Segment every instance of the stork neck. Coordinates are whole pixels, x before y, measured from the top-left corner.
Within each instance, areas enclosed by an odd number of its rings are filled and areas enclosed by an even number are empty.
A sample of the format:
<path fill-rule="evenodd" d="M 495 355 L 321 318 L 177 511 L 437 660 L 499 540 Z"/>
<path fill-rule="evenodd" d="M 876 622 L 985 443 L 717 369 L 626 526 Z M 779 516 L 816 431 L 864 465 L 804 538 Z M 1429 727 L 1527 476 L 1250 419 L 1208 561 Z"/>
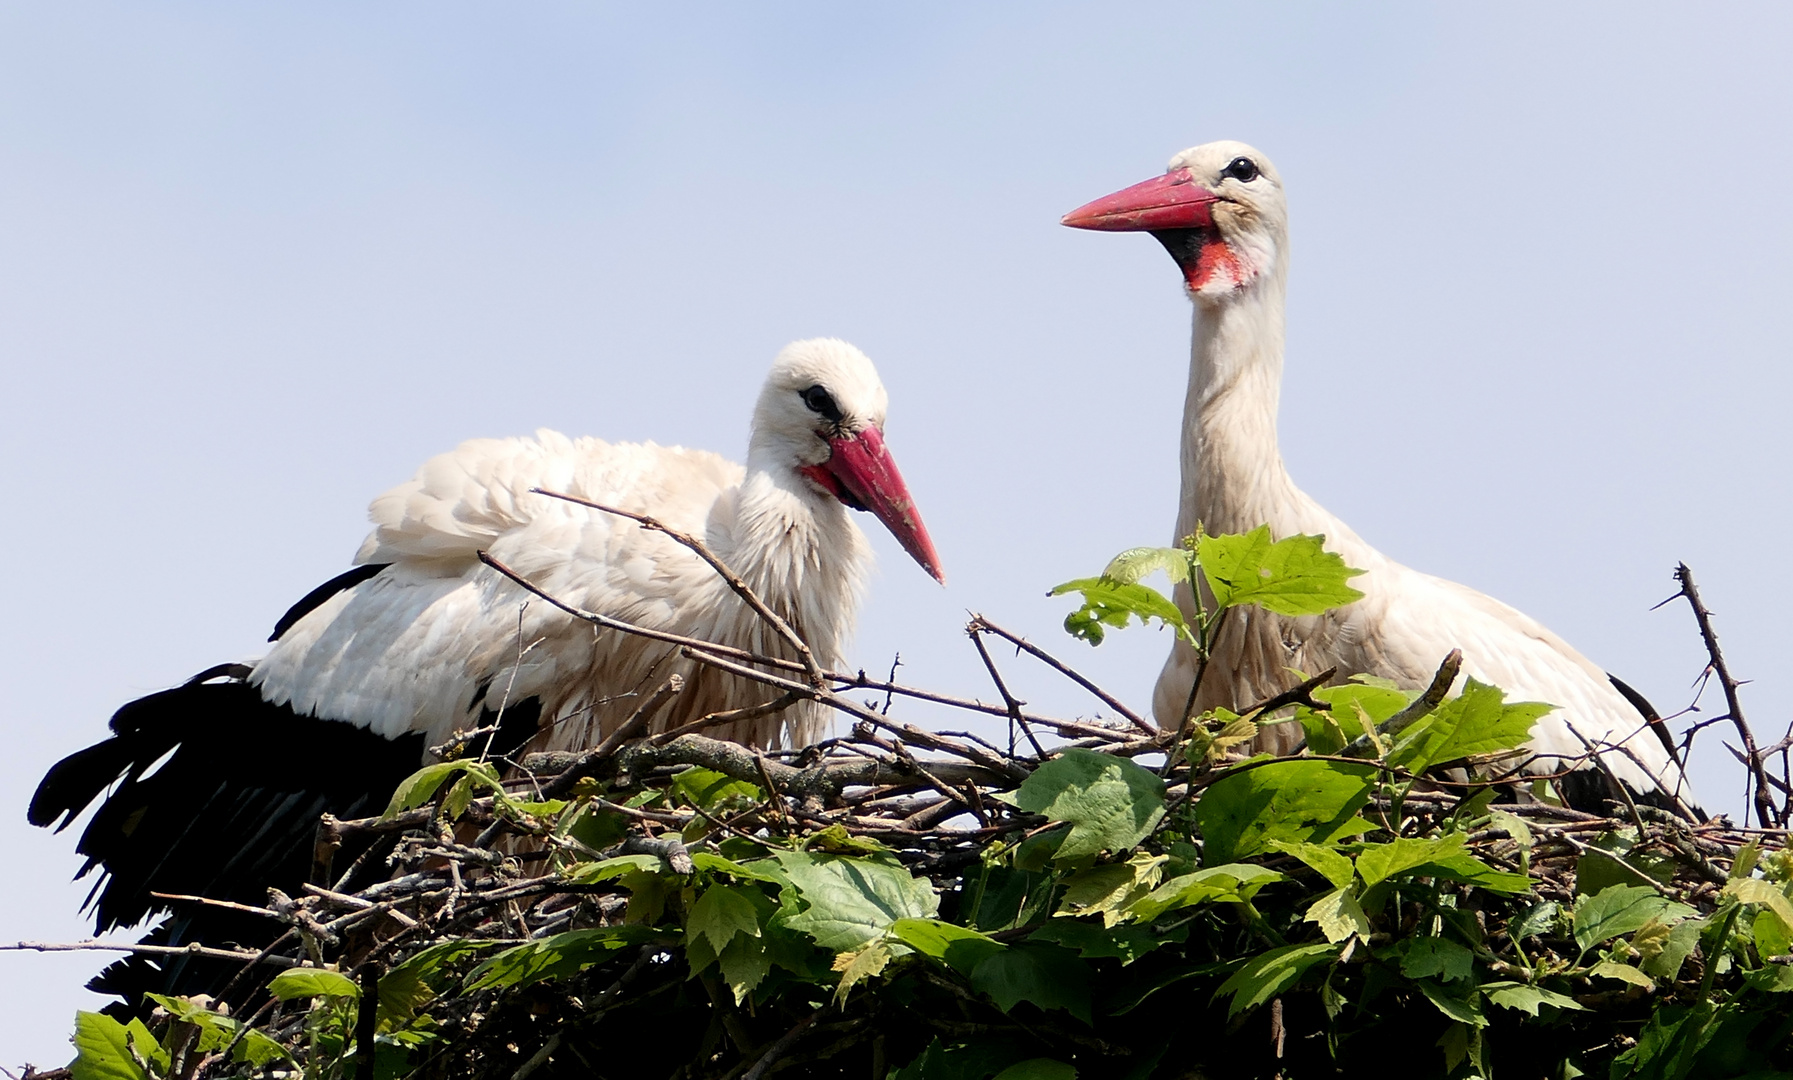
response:
<path fill-rule="evenodd" d="M 1284 277 L 1276 272 L 1218 302 L 1197 300 L 1194 322 L 1190 377 L 1185 407 L 1182 459 L 1183 500 L 1178 526 L 1180 536 L 1190 533 L 1198 521 L 1210 532 L 1242 531 L 1267 523 L 1279 534 L 1288 527 L 1280 519 L 1301 497 L 1289 477 L 1279 454 L 1276 426 L 1284 345 Z"/>

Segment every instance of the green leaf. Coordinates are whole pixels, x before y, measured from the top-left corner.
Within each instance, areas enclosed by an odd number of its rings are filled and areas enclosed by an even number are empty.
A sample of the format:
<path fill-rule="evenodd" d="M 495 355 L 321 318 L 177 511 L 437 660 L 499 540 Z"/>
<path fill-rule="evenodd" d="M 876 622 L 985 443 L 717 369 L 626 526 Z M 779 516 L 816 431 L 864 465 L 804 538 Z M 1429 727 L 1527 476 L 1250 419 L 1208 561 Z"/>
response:
<path fill-rule="evenodd" d="M 1793 936 L 1789 935 L 1786 923 L 1773 911 L 1765 909 L 1758 912 L 1751 924 L 1752 935 L 1759 955 L 1764 958 L 1785 955 L 1793 951 Z"/>
<path fill-rule="evenodd" d="M 1470 949 L 1456 942 L 1441 937 L 1421 937 L 1407 940 L 1401 949 L 1401 970 L 1408 978 L 1418 979 L 1436 976 L 1448 982 L 1467 979 L 1472 975 L 1474 967 L 1474 954 Z"/>
<path fill-rule="evenodd" d="M 1255 1008 L 1293 987 L 1305 971 L 1316 964 L 1336 958 L 1339 953 L 1339 948 L 1331 944 L 1286 945 L 1272 949 L 1248 961 L 1223 983 L 1214 994 L 1215 999 L 1230 993 L 1232 997 L 1228 1010 L 1229 1019 L 1241 1012 Z"/>
<path fill-rule="evenodd" d="M 1181 639 L 1193 644 L 1194 638 L 1182 614 L 1173 601 L 1151 587 L 1139 584 L 1124 584 L 1100 577 L 1069 581 L 1053 588 L 1048 595 L 1056 596 L 1075 591 L 1083 595 L 1083 606 L 1065 617 L 1064 626 L 1067 633 L 1098 646 L 1105 638 L 1105 627 L 1126 628 L 1134 618 L 1146 626 L 1155 618 L 1163 625 L 1170 626 Z"/>
<path fill-rule="evenodd" d="M 1102 865 L 1076 872 L 1065 879 L 1063 900 L 1056 915 L 1067 917 L 1101 915 L 1105 925 L 1111 926 L 1127 918 L 1127 907 L 1148 894 L 1160 883 L 1162 864 L 1168 860 L 1167 856 L 1136 852 L 1126 863 Z"/>
<path fill-rule="evenodd" d="M 1760 878 L 1736 878 L 1727 882 L 1723 890 L 1723 895 L 1734 897 L 1741 903 L 1759 905 L 1780 918 L 1787 931 L 1793 931 L 1793 904 L 1781 887 Z"/>
<path fill-rule="evenodd" d="M 1237 903 L 1249 901 L 1263 886 L 1285 880 L 1284 875 L 1260 866 L 1249 864 L 1226 864 L 1178 876 L 1161 885 L 1146 897 L 1134 903 L 1129 910 L 1129 916 L 1140 922 L 1148 922 L 1171 910 L 1208 903 L 1226 902 Z"/>
<path fill-rule="evenodd" d="M 1443 878 L 1477 885 L 1495 891 L 1514 893 L 1527 891 L 1532 884 L 1526 875 L 1497 871 L 1478 858 L 1462 851 L 1467 834 L 1458 832 L 1435 838 L 1399 838 L 1389 843 L 1364 845 L 1357 859 L 1357 871 L 1369 885 L 1402 876 Z"/>
<path fill-rule="evenodd" d="M 1202 536 L 1197 543 L 1197 559 L 1218 607 L 1250 603 L 1284 616 L 1316 615 L 1361 599 L 1363 594 L 1345 582 L 1364 571 L 1347 567 L 1339 555 L 1324 551 L 1324 536 L 1295 535 L 1272 543 L 1267 525 L 1243 535 Z"/>
<path fill-rule="evenodd" d="M 842 977 L 834 995 L 836 1005 L 843 1005 L 852 987 L 863 980 L 881 974 L 891 958 L 891 951 L 882 941 L 872 941 L 856 951 L 840 953 L 836 958 L 834 970 L 840 972 Z"/>
<path fill-rule="evenodd" d="M 1152 831 L 1164 814 L 1163 783 L 1154 773 L 1126 759 L 1071 746 L 1035 770 L 1015 792 L 993 796 L 1028 812 L 1044 814 L 1050 821 L 1071 823 L 1072 829 L 1058 849 L 1055 858 L 1066 862 L 1108 850 L 1119 853 L 1132 849 Z"/>
<path fill-rule="evenodd" d="M 808 908 L 786 921 L 790 927 L 808 934 L 818 945 L 836 952 L 852 951 L 883 935 L 900 918 L 932 918 L 938 911 L 938 897 L 929 881 L 916 877 L 899 865 L 863 859 L 785 851 L 773 855 Z"/>
<path fill-rule="evenodd" d="M 832 854 L 855 855 L 879 855 L 891 851 L 887 846 L 874 839 L 852 835 L 843 824 L 835 823 L 803 838 L 802 847 L 804 851 L 821 851 Z"/>
<path fill-rule="evenodd" d="M 1638 930 L 1653 920 L 1666 923 L 1695 916 L 1695 909 L 1668 900 L 1651 887 L 1618 885 L 1607 888 L 1595 896 L 1579 898 L 1573 913 L 1574 936 L 1583 954 L 1598 943 Z"/>
<path fill-rule="evenodd" d="M 1467 996 L 1459 996 L 1429 979 L 1416 979 L 1414 984 L 1435 1007 L 1449 1019 L 1477 1028 L 1485 1027 L 1488 1023 L 1473 989 Z"/>
<path fill-rule="evenodd" d="M 1317 754 L 1336 754 L 1350 742 L 1370 731 L 1406 706 L 1412 696 L 1393 688 L 1353 681 L 1343 685 L 1316 689 L 1311 696 L 1330 707 L 1322 711 L 1300 706 L 1293 717 L 1303 728 L 1310 750 Z"/>
<path fill-rule="evenodd" d="M 921 1053 L 902 1068 L 889 1074 L 889 1080 L 985 1080 L 1009 1064 L 1023 1057 L 1024 1053 L 1013 1041 L 983 1037 L 964 1044 L 946 1045 L 936 1036 Z"/>
<path fill-rule="evenodd" d="M 737 935 L 717 958 L 725 983 L 730 987 L 737 1005 L 761 982 L 770 971 L 773 960 L 763 939 Z"/>
<path fill-rule="evenodd" d="M 1515 940 L 1536 936 L 1550 932 L 1555 925 L 1561 912 L 1560 905 L 1553 901 L 1540 901 L 1529 908 L 1510 922 L 1508 928 L 1509 935 Z"/>
<path fill-rule="evenodd" d="M 1145 925 L 1120 925 L 1109 927 L 1067 919 L 1053 919 L 1033 932 L 1028 939 L 1053 943 L 1074 949 L 1085 959 L 1116 958 L 1127 966 L 1156 948 L 1185 941 L 1189 932 L 1186 924 L 1167 932 Z"/>
<path fill-rule="evenodd" d="M 1648 952 L 1639 965 L 1645 972 L 1660 979 L 1673 980 L 1677 977 L 1684 962 L 1698 944 L 1700 936 L 1707 926 L 1707 919 L 1690 918 L 1680 921 L 1671 927 L 1665 940 L 1660 943 L 1659 949 Z"/>
<path fill-rule="evenodd" d="M 1326 843 L 1373 827 L 1356 814 L 1367 801 L 1373 787 L 1374 767 L 1349 765 L 1329 761 L 1291 760 L 1237 770 L 1209 785 L 1193 808 L 1204 840 L 1204 862 L 1216 866 L 1270 850 L 1272 842 Z"/>
<path fill-rule="evenodd" d="M 1318 925 L 1328 942 L 1338 944 L 1356 935 L 1367 939 L 1372 931 L 1369 921 L 1349 886 L 1341 886 L 1323 895 L 1308 906 L 1303 919 Z"/>
<path fill-rule="evenodd" d="M 1342 887 L 1350 884 L 1355 876 L 1352 861 L 1336 849 L 1320 845 L 1300 842 L 1273 841 L 1268 845 L 1269 849 L 1292 855 L 1320 874 L 1336 887 Z"/>
<path fill-rule="evenodd" d="M 102 1013 L 77 1011 L 73 1041 L 78 1055 L 70 1066 L 72 1080 L 149 1080 L 150 1076 L 137 1059 L 152 1060 L 163 1053 L 160 1046 L 141 1021 L 133 1019 L 127 1026 Z"/>
<path fill-rule="evenodd" d="M 470 782 L 474 780 L 494 791 L 502 792 L 502 785 L 495 767 L 490 764 L 471 759 L 458 759 L 427 766 L 401 781 L 382 817 L 390 819 L 407 810 L 429 803 L 442 785 L 452 778 L 460 778 Z"/>
<path fill-rule="evenodd" d="M 756 785 L 736 779 L 720 772 L 692 765 L 674 777 L 669 789 L 693 805 L 706 809 L 734 800 L 743 803 L 756 803 L 763 798 L 763 791 Z"/>
<path fill-rule="evenodd" d="M 1062 1009 L 1087 1023 L 1091 1023 L 1090 988 L 1094 980 L 1091 968 L 1070 951 L 1051 944 L 1026 941 L 1005 948 L 980 962 L 969 977 L 974 988 L 990 997 L 1005 1015 L 1021 1002 L 1030 1002 L 1043 1010 Z"/>
<path fill-rule="evenodd" d="M 1101 577 L 1120 584 L 1133 584 L 1155 572 L 1163 572 L 1173 584 L 1187 583 L 1190 579 L 1192 557 L 1189 551 L 1180 547 L 1141 547 L 1129 549 L 1116 556 L 1103 570 Z"/>
<path fill-rule="evenodd" d="M 648 854 L 634 854 L 614 857 L 596 862 L 575 864 L 566 871 L 568 881 L 578 884 L 591 884 L 619 878 L 636 873 L 656 874 L 665 867 L 661 856 Z M 692 860 L 697 866 L 695 853 Z"/>
<path fill-rule="evenodd" d="M 1398 838 L 1390 843 L 1365 844 L 1357 858 L 1357 870 L 1367 884 L 1372 886 L 1392 877 L 1426 864 L 1461 852 L 1467 837 L 1462 833 L 1452 833 L 1445 836 L 1431 839 Z"/>
<path fill-rule="evenodd" d="M 352 979 L 337 972 L 313 968 L 292 968 L 281 972 L 270 983 L 269 990 L 275 998 L 282 1001 L 318 997 L 337 997 L 359 999 L 360 990 Z"/>
<path fill-rule="evenodd" d="M 689 853 L 694 866 L 697 870 L 713 874 L 721 873 L 744 880 L 753 880 L 788 886 L 790 881 L 769 858 L 742 863 L 703 850 L 694 850 Z"/>
<path fill-rule="evenodd" d="M 258 1067 L 282 1060 L 291 1061 L 291 1057 L 283 1047 L 261 1031 L 248 1027 L 241 1021 L 213 1011 L 188 998 L 146 993 L 144 997 L 157 1003 L 175 1020 L 194 1025 L 200 1029 L 195 1048 L 202 1053 L 211 1053 L 235 1044 L 229 1060 Z"/>
<path fill-rule="evenodd" d="M 471 939 L 457 939 L 439 943 L 421 950 L 383 975 L 378 982 L 378 1008 L 381 1016 L 397 1022 L 408 1021 L 454 979 L 446 969 L 449 965 L 465 957 L 499 946 L 500 942 Z"/>
<path fill-rule="evenodd" d="M 1488 1001 L 1499 1006 L 1524 1012 L 1537 1018 L 1539 1006 L 1548 1006 L 1569 1011 L 1584 1011 L 1584 1007 L 1568 996 L 1538 987 L 1516 982 L 1498 981 L 1483 984 L 1481 988 Z"/>
<path fill-rule="evenodd" d="M 1628 964 L 1611 961 L 1602 961 L 1589 968 L 1589 975 L 1613 979 L 1648 989 L 1654 989 L 1655 983 L 1653 979 L 1638 968 Z"/>
<path fill-rule="evenodd" d="M 757 888 L 714 885 L 701 893 L 688 909 L 686 931 L 688 936 L 703 936 L 709 940 L 714 951 L 719 954 L 738 933 L 757 938 L 761 933 L 761 917 L 762 907 L 769 916 L 771 904 Z"/>
<path fill-rule="evenodd" d="M 990 955 L 1005 948 L 1002 943 L 977 931 L 934 919 L 907 918 L 898 920 L 890 926 L 890 935 L 924 955 L 940 961 L 963 974 L 968 974 Z"/>
<path fill-rule="evenodd" d="M 540 981 L 568 976 L 609 959 L 616 950 L 659 937 L 658 932 L 643 926 L 626 925 L 564 932 L 507 949 L 476 967 L 465 979 L 468 990 L 527 986 Z"/>
<path fill-rule="evenodd" d="M 1525 746 L 1533 724 L 1555 706 L 1539 703 L 1505 704 L 1503 691 L 1469 677 L 1461 695 L 1446 701 L 1426 717 L 1405 728 L 1388 754 L 1389 764 L 1419 773 L 1436 764 L 1474 755 L 1495 753 Z"/>
<path fill-rule="evenodd" d="M 1033 1058 L 1010 1066 L 996 1075 L 993 1080 L 1075 1080 L 1079 1072 L 1074 1066 L 1051 1059 L 1043 1058 Z"/>

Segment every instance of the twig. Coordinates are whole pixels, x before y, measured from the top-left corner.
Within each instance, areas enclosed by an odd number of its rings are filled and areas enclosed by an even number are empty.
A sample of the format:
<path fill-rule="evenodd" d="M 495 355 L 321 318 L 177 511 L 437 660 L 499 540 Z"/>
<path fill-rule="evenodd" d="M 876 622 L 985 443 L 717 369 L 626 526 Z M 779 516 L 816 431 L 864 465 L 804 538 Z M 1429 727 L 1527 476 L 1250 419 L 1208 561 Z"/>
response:
<path fill-rule="evenodd" d="M 1462 657 L 1461 650 L 1453 649 L 1442 661 L 1427 689 L 1417 698 L 1376 728 L 1379 734 L 1391 737 L 1399 735 L 1404 729 L 1434 710 L 1444 701 L 1461 668 Z M 1359 757 L 1374 750 L 1375 741 L 1367 732 L 1352 741 L 1339 752 L 1345 757 Z"/>
<path fill-rule="evenodd" d="M 981 614 L 972 613 L 972 625 L 982 631 L 995 634 L 1069 678 L 1102 701 L 1146 734 L 1156 736 L 1161 730 L 1081 674 L 1020 636 L 1012 633 L 991 622 Z"/>
<path fill-rule="evenodd" d="M 597 746 L 583 754 L 542 789 L 542 799 L 555 798 L 567 792 L 581 779 L 591 774 L 599 763 L 611 756 L 615 750 L 649 723 L 673 698 L 682 693 L 685 683 L 683 676 L 674 673 L 618 727 L 602 739 Z"/>
<path fill-rule="evenodd" d="M 742 1075 L 741 1080 L 761 1080 L 776 1062 L 787 1053 L 821 1014 L 820 1009 L 808 1017 L 800 1021 L 773 1043 L 750 1069 Z"/>
<path fill-rule="evenodd" d="M 758 718 L 779 713 L 801 699 L 799 695 L 789 692 L 757 705 L 710 713 L 694 721 L 652 736 L 652 741 L 660 745 L 684 734 L 705 730 L 709 728 Z"/>
<path fill-rule="evenodd" d="M 1039 760 L 1044 761 L 1048 756 L 1021 712 L 1022 701 L 1015 698 L 1009 691 L 982 640 L 982 635 L 977 624 L 973 623 L 967 627 L 967 632 L 1006 706 L 1009 720 L 1009 741 L 1008 754 L 1012 757 L 1014 753 L 1016 727 L 1020 728 L 1033 747 Z"/>
<path fill-rule="evenodd" d="M 383 966 L 374 960 L 362 964 L 358 976 L 360 992 L 354 1035 L 356 1055 L 355 1080 L 373 1080 L 375 1060 L 375 1039 L 379 997 L 378 986 Z"/>
<path fill-rule="evenodd" d="M 643 528 L 659 532 L 692 551 L 705 561 L 745 603 L 798 653 L 811 686 L 822 687 L 825 677 L 807 643 L 785 620 L 773 611 L 743 580 L 699 539 L 668 526 L 652 517 L 539 487 L 531 489 L 533 493 L 563 500 L 635 521 Z"/>
<path fill-rule="evenodd" d="M 171 956 L 196 956 L 213 959 L 261 963 L 284 968 L 303 966 L 301 961 L 286 957 L 270 956 L 251 951 L 205 947 L 196 943 L 183 946 L 165 946 L 113 943 L 90 939 L 85 941 L 63 943 L 53 942 L 21 941 L 0 945 L 0 951 L 64 952 L 69 951 L 110 951 L 146 955 Z"/>
<path fill-rule="evenodd" d="M 1680 595 L 1688 599 L 1708 654 L 1711 669 L 1717 674 L 1730 718 L 1738 732 L 1748 756 L 1749 773 L 1754 785 L 1754 806 L 1759 824 L 1765 827 L 1784 826 L 1788 823 L 1777 812 L 1768 783 L 1765 768 L 1752 731 L 1744 718 L 1737 692 L 1740 683 L 1731 675 L 1718 643 L 1709 612 L 1703 603 L 1689 567 L 1684 563 L 1678 563 L 1674 574 L 1680 585 Z"/>

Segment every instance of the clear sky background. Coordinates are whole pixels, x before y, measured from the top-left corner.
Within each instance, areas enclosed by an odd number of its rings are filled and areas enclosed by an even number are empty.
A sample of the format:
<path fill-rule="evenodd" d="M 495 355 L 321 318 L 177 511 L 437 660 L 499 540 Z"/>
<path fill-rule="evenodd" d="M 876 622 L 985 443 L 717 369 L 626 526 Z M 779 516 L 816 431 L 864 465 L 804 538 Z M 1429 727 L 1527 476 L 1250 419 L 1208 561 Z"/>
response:
<path fill-rule="evenodd" d="M 1055 647 L 1143 706 L 1168 639 L 1137 629 L 1094 651 L 1063 637 L 1050 584 L 1096 571 L 1120 548 L 1170 540 L 1190 313 L 1174 265 L 1148 237 L 1081 234 L 1055 224 L 1072 207 L 1153 174 L 1181 147 L 1227 136 L 1260 146 L 1286 177 L 1295 242 L 1281 439 L 1302 486 L 1394 558 L 1482 589 L 1537 617 L 1670 711 L 1684 704 L 1705 660 L 1684 607 L 1654 611 L 1680 558 L 1696 569 L 1764 740 L 1780 736 L 1793 692 L 1785 575 L 1793 262 L 1793 7 L 1713 5 L 868 5 L 110 4 L 0 2 L 0 441 L 6 461 L 0 658 L 8 752 L 0 758 L 0 940 L 83 937 L 73 840 L 26 827 L 23 807 L 49 763 L 101 737 L 112 708 L 220 661 L 252 656 L 287 604 L 349 563 L 371 498 L 462 438 L 557 430 L 743 452 L 751 400 L 776 349 L 797 336 L 842 335 L 874 357 L 892 394 L 889 439 L 945 558 L 949 587 L 935 587 L 872 522 L 881 562 L 859 632 L 858 660 L 936 688 L 991 694 L 960 627 L 973 608 Z M 58 1064 L 99 955 L 0 954 L 0 1062 Z M 1693 773 L 1706 806 L 1740 811 L 1739 775 L 1711 738 Z M 1004 662 L 1037 707 L 1085 713 L 1091 704 L 1016 660 Z"/>

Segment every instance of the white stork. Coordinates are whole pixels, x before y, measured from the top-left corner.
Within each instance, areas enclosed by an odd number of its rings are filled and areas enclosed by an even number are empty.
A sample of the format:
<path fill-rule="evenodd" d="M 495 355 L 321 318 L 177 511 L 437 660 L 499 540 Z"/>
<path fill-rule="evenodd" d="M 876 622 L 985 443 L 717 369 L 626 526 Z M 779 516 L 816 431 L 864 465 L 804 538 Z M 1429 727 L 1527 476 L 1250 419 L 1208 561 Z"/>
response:
<path fill-rule="evenodd" d="M 163 905 L 151 891 L 262 903 L 269 884 L 294 889 L 307 878 L 318 815 L 377 813 L 400 779 L 425 763 L 425 748 L 503 716 L 500 748 L 579 748 L 610 732 L 675 671 L 686 687 L 654 721 L 661 730 L 717 711 L 759 704 L 776 693 L 678 657 L 674 645 L 591 625 L 535 597 L 479 560 L 483 551 L 562 602 L 637 625 L 790 659 L 793 651 L 691 549 L 626 519 L 531 491 L 551 490 L 646 515 L 704 542 L 804 639 L 823 668 L 839 668 L 871 551 L 847 508 L 871 510 L 931 576 L 941 579 L 939 559 L 882 437 L 888 397 L 870 361 L 849 343 L 819 338 L 792 344 L 777 356 L 754 410 L 745 468 L 709 452 L 646 444 L 613 444 L 541 431 L 533 438 L 473 440 L 426 463 L 414 478 L 372 502 L 374 529 L 348 572 L 307 595 L 277 623 L 268 655 L 248 667 L 228 665 L 124 706 L 112 720 L 113 736 L 56 764 L 42 782 L 28 812 L 34 825 L 64 825 L 113 784 L 77 849 L 104 871 L 92 900 L 99 930 L 132 924 Z M 821 707 L 804 701 L 775 716 L 710 731 L 760 746 L 812 740 L 822 725 Z M 173 944 L 218 933 L 175 920 L 160 939 Z M 142 988 L 144 979 L 123 976 L 95 989 Z"/>
<path fill-rule="evenodd" d="M 1090 203 L 1064 216 L 1063 224 L 1082 229 L 1151 232 L 1176 260 L 1195 309 L 1190 375 L 1185 406 L 1177 538 L 1202 527 L 1213 533 L 1245 531 L 1267 523 L 1274 535 L 1324 534 L 1328 548 L 1367 573 L 1352 582 L 1366 597 L 1323 616 L 1290 619 L 1248 608 L 1225 630 L 1196 704 L 1201 709 L 1264 699 L 1286 688 L 1288 668 L 1386 677 L 1409 689 L 1423 688 L 1450 649 L 1462 649 L 1465 672 L 1505 690 L 1510 700 L 1537 700 L 1558 706 L 1533 728 L 1534 773 L 1555 772 L 1561 759 L 1586 759 L 1586 743 L 1605 749 L 1600 758 L 1616 777 L 1639 793 L 1666 792 L 1689 804 L 1692 796 L 1662 729 L 1646 721 L 1647 704 L 1537 622 L 1476 590 L 1410 569 L 1384 557 L 1294 484 L 1280 456 L 1275 425 L 1284 353 L 1284 313 L 1289 247 L 1284 189 L 1276 170 L 1262 153 L 1243 143 L 1220 140 L 1175 155 L 1165 173 Z M 1194 678 L 1194 652 L 1176 644 L 1155 687 L 1154 709 L 1161 721 L 1180 719 Z M 1194 598 L 1180 586 L 1177 600 L 1188 612 Z"/>

